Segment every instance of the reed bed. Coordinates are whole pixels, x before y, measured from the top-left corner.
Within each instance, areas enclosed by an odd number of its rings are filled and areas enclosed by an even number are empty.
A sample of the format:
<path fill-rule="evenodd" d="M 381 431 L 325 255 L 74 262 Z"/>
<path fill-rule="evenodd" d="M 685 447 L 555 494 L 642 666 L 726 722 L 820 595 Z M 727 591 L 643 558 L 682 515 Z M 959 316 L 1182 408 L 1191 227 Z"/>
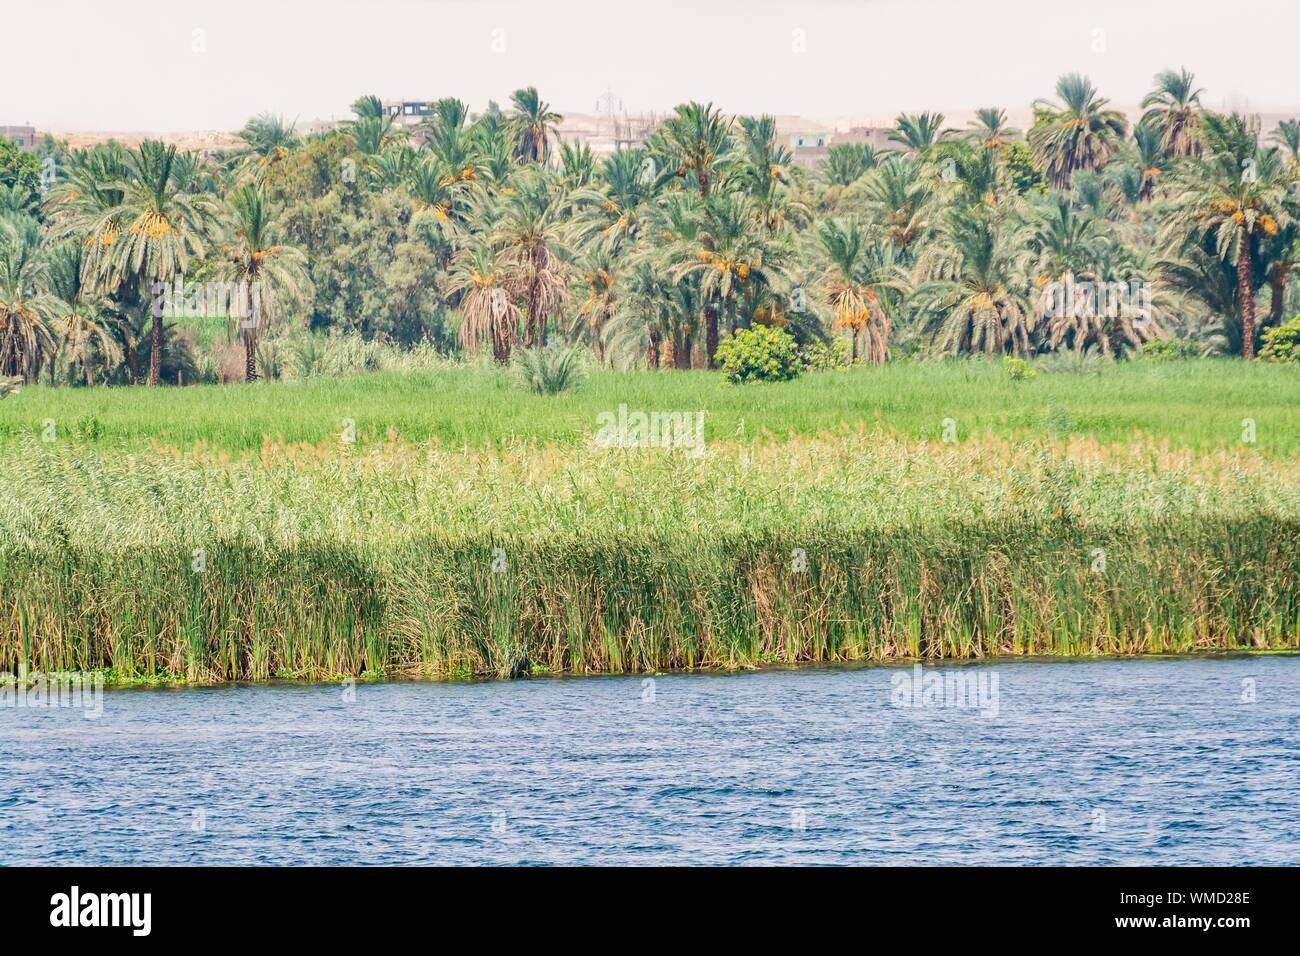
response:
<path fill-rule="evenodd" d="M 692 667 L 742 668 L 781 663 L 993 656 L 1131 654 L 1300 646 L 1300 493 L 1290 464 L 1248 449 L 1195 452 L 1149 441 L 1114 447 L 1086 439 L 936 443 L 860 427 L 831 436 L 712 443 L 701 458 L 652 449 L 457 447 L 392 439 L 361 446 L 267 444 L 251 458 L 202 449 L 129 452 L 18 440 L 0 461 L 0 670 L 106 670 L 118 680 L 328 679 L 343 675 L 436 676 L 649 672 Z"/>

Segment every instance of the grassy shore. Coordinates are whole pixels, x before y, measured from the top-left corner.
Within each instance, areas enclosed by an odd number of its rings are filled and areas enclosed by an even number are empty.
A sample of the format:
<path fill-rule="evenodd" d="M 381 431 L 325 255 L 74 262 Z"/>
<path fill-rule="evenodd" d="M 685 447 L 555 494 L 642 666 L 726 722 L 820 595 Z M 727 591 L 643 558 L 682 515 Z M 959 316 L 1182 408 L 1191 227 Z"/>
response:
<path fill-rule="evenodd" d="M 140 449 L 144 430 L 43 443 L 19 434 L 0 458 L 0 658 L 10 670 L 107 670 L 127 681 L 165 674 L 196 681 L 366 674 L 441 676 L 622 672 L 826 661 L 980 657 L 1003 654 L 1129 654 L 1300 647 L 1300 493 L 1291 459 L 1237 443 L 1211 423 L 1249 411 L 1250 390 L 1227 379 L 1217 384 L 1237 402 L 1194 401 L 1195 391 L 1157 373 L 1139 402 L 1157 435 L 1102 443 L 1086 435 L 965 438 L 954 445 L 912 438 L 893 421 L 821 435 L 785 436 L 832 426 L 812 398 L 840 394 L 843 407 L 866 409 L 888 392 L 865 373 L 809 379 L 801 403 L 780 390 L 723 390 L 701 376 L 632 377 L 625 395 L 598 379 L 591 393 L 545 401 L 506 391 L 463 434 L 496 438 L 511 402 L 559 441 L 601 400 L 690 408 L 690 395 L 771 423 L 780 440 L 716 436 L 699 459 L 655 449 L 607 450 L 570 439 L 558 447 L 519 443 L 487 449 L 377 437 L 387 420 L 399 435 L 449 419 L 416 407 L 438 376 L 396 390 L 387 419 L 379 403 L 385 380 L 355 380 L 334 385 L 375 416 L 370 441 L 346 446 L 331 436 L 314 445 L 268 444 L 234 457 L 250 415 L 229 410 L 243 401 L 297 439 L 341 412 L 298 404 L 290 387 L 235 388 L 210 393 L 228 404 L 220 426 L 187 449 Z M 895 396 L 919 425 L 951 401 L 958 417 L 983 395 L 990 432 L 1000 413 L 1020 421 L 1031 401 L 995 413 L 991 396 L 1013 387 L 976 373 L 971 395 L 945 395 L 937 383 L 960 381 L 957 371 L 938 371 L 929 398 Z M 100 399 L 108 423 L 138 400 L 144 420 L 159 424 L 170 397 L 173 429 L 189 429 L 189 391 L 112 393 Z M 1136 415 L 1113 391 L 1074 382 L 1074 397 L 1109 429 Z M 1255 404 L 1262 442 L 1269 421 L 1292 430 L 1272 439 L 1278 454 L 1293 446 L 1295 412 L 1273 393 Z M 674 391 L 634 396 L 643 381 L 666 381 Z M 494 389 L 479 372 L 464 372 L 470 388 Z M 1133 373 L 1111 384 L 1135 390 L 1143 379 Z M 870 381 L 875 399 L 855 395 L 855 385 Z M 1181 394 L 1188 417 L 1170 417 Z"/>
<path fill-rule="evenodd" d="M 706 411 L 705 428 L 709 441 L 745 441 L 757 436 L 811 435 L 864 425 L 916 439 L 940 440 L 946 419 L 952 419 L 958 438 L 1054 439 L 1083 434 L 1106 444 L 1150 440 L 1201 450 L 1242 446 L 1243 418 L 1255 422 L 1255 451 L 1300 459 L 1300 375 L 1294 367 L 1208 360 L 1169 364 L 1119 363 L 1096 374 L 1042 374 L 1029 381 L 1013 382 L 996 362 L 909 363 L 812 375 L 790 383 L 742 387 L 726 386 L 716 373 L 595 373 L 578 391 L 557 396 L 535 396 L 513 387 L 507 374 L 491 369 L 454 367 L 416 374 L 387 373 L 289 383 L 159 389 L 83 389 L 31 387 L 0 403 L 0 449 L 44 434 L 53 422 L 55 440 L 107 449 L 141 450 L 156 445 L 190 448 L 200 445 L 233 453 L 257 453 L 266 439 L 315 445 L 338 436 L 350 420 L 360 444 L 384 441 L 392 432 L 413 443 L 434 440 L 450 445 L 581 444 L 593 432 L 596 415 L 625 403 L 636 410 Z"/>

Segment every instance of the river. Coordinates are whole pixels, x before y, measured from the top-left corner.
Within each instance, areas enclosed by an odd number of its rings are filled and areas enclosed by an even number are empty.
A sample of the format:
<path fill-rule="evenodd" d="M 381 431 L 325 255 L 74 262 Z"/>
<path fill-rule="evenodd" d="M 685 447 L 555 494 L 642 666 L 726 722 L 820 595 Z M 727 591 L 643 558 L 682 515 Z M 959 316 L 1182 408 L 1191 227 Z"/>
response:
<path fill-rule="evenodd" d="M 0 861 L 9 864 L 1279 864 L 1300 862 L 1300 657 L 997 662 L 929 669 L 906 667 L 870 667 L 468 683 L 403 683 L 107 690 L 94 719 L 73 708 L 0 706 Z"/>

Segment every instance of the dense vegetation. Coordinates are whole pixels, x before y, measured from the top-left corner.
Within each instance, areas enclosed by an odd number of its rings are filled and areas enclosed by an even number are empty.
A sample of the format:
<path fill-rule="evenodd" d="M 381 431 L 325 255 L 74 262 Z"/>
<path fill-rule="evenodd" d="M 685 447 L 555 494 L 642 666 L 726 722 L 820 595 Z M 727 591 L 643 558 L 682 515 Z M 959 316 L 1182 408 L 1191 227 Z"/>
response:
<path fill-rule="evenodd" d="M 833 336 L 848 338 L 848 358 L 877 363 L 905 354 L 989 353 L 1023 356 L 1061 349 L 1119 355 L 1153 341 L 1177 343 L 1177 352 L 1255 356 L 1263 331 L 1294 315 L 1300 200 L 1300 126 L 1292 121 L 1264 134 L 1253 118 L 1204 110 L 1192 75 L 1160 73 L 1137 126 L 1112 109 L 1083 76 L 1065 76 L 1022 140 L 1000 109 L 982 110 L 968 131 L 947 129 L 942 114 L 900 115 L 890 151 L 838 144 L 815 175 L 793 164 L 770 117 L 731 117 L 698 102 L 679 106 L 645 144 L 597 161 L 585 147 L 556 140 L 556 116 L 531 88 L 516 92 L 510 111 L 492 106 L 476 117 L 457 99 L 444 99 L 411 137 L 374 96 L 356 101 L 353 120 L 331 134 L 303 137 L 272 115 L 248 121 L 242 151 L 203 157 L 178 153 L 160 142 L 69 151 L 48 143 L 40 157 L 0 155 L 0 375 L 59 383 L 194 383 L 318 373 L 329 334 L 443 354 L 482 351 L 505 363 L 519 348 L 560 340 L 589 349 L 601 365 L 681 369 L 714 365 L 719 339 L 753 324 L 782 327 L 807 351 Z M 1061 308 L 1060 289 L 1139 288 L 1143 294 L 1102 303 L 1085 295 Z M 192 300 L 214 281 L 261 290 L 211 307 Z M 179 281 L 181 294 L 153 308 Z"/>
<path fill-rule="evenodd" d="M 996 108 L 956 132 L 937 113 L 899 116 L 892 151 L 838 144 L 815 174 L 794 165 L 770 118 L 729 117 L 696 103 L 680 106 L 644 145 L 601 159 L 552 135 L 558 119 L 530 88 L 477 116 L 446 98 L 412 137 L 370 96 L 340 131 L 302 138 L 272 115 L 251 119 L 231 155 L 187 156 L 158 142 L 26 155 L 0 145 L 0 671 L 104 669 L 123 680 L 607 672 L 832 660 L 1295 648 L 1300 645 L 1300 365 L 1294 274 L 1300 247 L 1300 124 L 1263 134 L 1252 118 L 1205 111 L 1191 75 L 1162 73 L 1135 128 L 1079 76 L 1065 76 L 1022 139 Z M 624 447 L 593 435 L 598 420 L 626 407 L 699 420 L 707 447 Z"/>
<path fill-rule="evenodd" d="M 386 441 L 366 447 L 268 448 L 256 461 L 235 462 L 217 454 L 102 454 L 74 444 L 8 449 L 0 460 L 0 658 L 28 670 L 110 669 L 123 678 L 166 675 L 193 680 L 350 674 L 513 675 L 535 671 L 602 672 L 813 661 L 1038 653 L 1067 655 L 1295 647 L 1300 639 L 1300 494 L 1289 464 L 1247 451 L 1173 452 L 1148 442 L 1106 448 L 1088 440 L 941 444 L 857 432 L 822 438 L 712 444 L 701 458 L 648 450 L 513 448 L 490 453 Z"/>

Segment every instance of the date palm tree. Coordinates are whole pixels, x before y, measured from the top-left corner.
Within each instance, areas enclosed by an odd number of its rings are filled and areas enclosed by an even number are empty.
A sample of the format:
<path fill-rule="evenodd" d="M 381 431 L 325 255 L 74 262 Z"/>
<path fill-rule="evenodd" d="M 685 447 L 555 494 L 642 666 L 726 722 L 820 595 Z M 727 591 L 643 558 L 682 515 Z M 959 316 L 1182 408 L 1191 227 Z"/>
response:
<path fill-rule="evenodd" d="M 845 187 L 852 185 L 870 170 L 878 166 L 879 158 L 875 149 L 867 143 L 842 143 L 829 146 L 826 159 L 821 163 L 818 172 L 829 185 Z"/>
<path fill-rule="evenodd" d="M 1127 135 L 1129 123 L 1120 112 L 1106 108 L 1108 101 L 1098 96 L 1096 89 L 1086 77 L 1073 72 L 1060 78 L 1056 90 L 1060 103 L 1040 100 L 1034 104 L 1040 117 L 1028 134 L 1029 143 L 1046 172 L 1047 178 L 1057 188 L 1067 188 L 1074 172 L 1081 169 L 1098 170 L 1104 166 Z"/>
<path fill-rule="evenodd" d="M 924 112 L 919 114 L 901 114 L 896 118 L 895 127 L 888 135 L 890 141 L 900 144 L 911 155 L 923 157 L 937 144 L 950 138 L 954 131 L 942 127 L 946 117 L 941 113 Z"/>
<path fill-rule="evenodd" d="M 372 94 L 361 97 L 351 105 L 356 119 L 345 122 L 342 126 L 349 134 L 357 151 L 367 158 L 375 157 L 391 143 L 403 138 L 405 131 L 396 126 L 393 118 L 384 107 L 380 99 Z"/>
<path fill-rule="evenodd" d="M 587 293 L 578 310 L 578 317 L 586 321 L 588 334 L 597 363 L 603 365 L 606 359 L 606 346 L 607 326 L 618 305 L 617 285 L 614 274 L 615 264 L 614 258 L 603 248 L 595 246 L 581 260 L 580 277 Z"/>
<path fill-rule="evenodd" d="M 589 187 L 595 175 L 595 161 L 589 147 L 584 143 L 573 144 L 569 143 L 561 143 L 561 161 L 562 179 L 566 189 L 575 190 Z"/>
<path fill-rule="evenodd" d="M 277 318 L 283 300 L 304 298 L 310 287 L 306 257 L 298 248 L 283 243 L 276 211 L 260 186 L 246 182 L 231 192 L 226 201 L 222 258 L 215 274 L 232 289 L 232 320 L 238 321 L 240 336 L 245 348 L 245 380 L 251 382 L 257 379 L 256 351 L 259 339 Z"/>
<path fill-rule="evenodd" d="M 575 237 L 578 241 L 599 244 L 612 254 L 616 254 L 624 244 L 635 241 L 639 234 L 647 206 L 655 197 L 660 179 L 654 159 L 646 150 L 628 149 L 616 152 L 603 160 L 593 183 L 572 197 L 579 210 L 575 221 Z"/>
<path fill-rule="evenodd" d="M 852 220 L 827 220 L 819 229 L 819 240 L 827 262 L 822 284 L 825 299 L 833 313 L 832 329 L 847 329 L 850 333 L 853 363 L 859 359 L 859 343 L 865 337 L 864 356 L 869 363 L 882 364 L 890 357 L 888 343 L 893 327 L 886 305 L 887 292 L 901 288 L 892 263 L 892 249 L 873 248 L 860 225 Z"/>
<path fill-rule="evenodd" d="M 1144 97 L 1140 105 L 1145 111 L 1141 123 L 1159 132 L 1161 147 L 1168 157 L 1201 156 L 1200 115 L 1202 89 L 1195 87 L 1195 75 L 1183 68 L 1176 72 L 1169 70 L 1163 71 L 1155 76 L 1155 88 Z"/>
<path fill-rule="evenodd" d="M 500 218 L 492 231 L 492 245 L 500 251 L 500 261 L 507 286 L 524 306 L 525 326 L 523 345 L 546 347 L 549 321 L 558 311 L 565 297 L 567 280 L 564 257 L 572 252 L 568 240 L 568 226 L 562 190 L 553 187 L 548 175 L 543 170 L 531 169 L 522 172 L 512 193 L 504 198 Z"/>
<path fill-rule="evenodd" d="M 740 153 L 735 182 L 753 200 L 756 220 L 773 236 L 788 223 L 802 228 L 811 219 L 811 213 L 806 205 L 792 196 L 789 186 L 793 158 L 788 149 L 778 143 L 775 119 L 769 115 L 757 118 L 743 117 L 738 120 Z"/>
<path fill-rule="evenodd" d="M 652 137 L 650 143 L 651 151 L 665 158 L 669 168 L 675 169 L 676 175 L 683 180 L 692 179 L 701 199 L 707 198 L 712 190 L 725 175 L 734 157 L 734 145 L 732 137 L 733 121 L 711 106 L 692 102 L 675 107 L 674 116 L 667 118 Z"/>
<path fill-rule="evenodd" d="M 169 287 L 186 269 L 192 257 L 202 257 L 206 250 L 206 237 L 215 213 L 214 196 L 197 191 L 195 162 L 190 154 L 178 154 L 175 147 L 148 139 L 126 155 L 126 177 L 120 181 L 121 198 L 118 205 L 102 213 L 89 229 L 90 235 L 101 237 L 102 265 L 113 282 L 127 281 L 155 293 Z M 163 335 L 162 308 L 154 308 L 151 328 L 149 385 L 159 384 Z"/>
<path fill-rule="evenodd" d="M 551 154 L 551 138 L 554 133 L 554 127 L 564 119 L 561 115 L 552 111 L 549 105 L 541 100 L 536 88 L 531 86 L 514 91 L 511 98 L 514 109 L 509 121 L 509 127 L 514 139 L 516 155 L 521 162 L 546 163 Z"/>
<path fill-rule="evenodd" d="M 35 380 L 44 361 L 52 361 L 57 342 L 52 325 L 63 305 L 49 290 L 48 262 L 39 224 L 29 216 L 8 216 L 0 220 L 0 377 L 21 377 L 24 382 Z"/>
<path fill-rule="evenodd" d="M 719 334 L 719 317 L 726 316 L 728 333 L 737 327 L 739 301 L 742 295 L 754 296 L 760 290 L 774 290 L 783 287 L 783 266 L 789 255 L 785 243 L 756 226 L 757 209 L 753 200 L 742 192 L 716 192 L 702 203 L 683 203 L 680 212 L 696 221 L 678 232 L 676 238 L 663 246 L 662 264 L 675 283 L 693 276 L 698 282 L 700 299 L 704 307 L 705 341 L 700 363 L 702 367 L 714 367 Z"/>
<path fill-rule="evenodd" d="M 499 364 L 508 364 L 514 347 L 518 340 L 521 314 L 505 286 L 503 274 L 497 269 L 491 249 L 485 242 L 456 252 L 448 278 L 447 297 L 459 309 L 461 320 L 457 333 L 460 344 L 468 352 L 476 352 L 486 343 L 490 343 L 494 360 Z"/>
<path fill-rule="evenodd" d="M 1255 357 L 1256 324 L 1254 258 L 1260 242 L 1276 236 L 1292 222 L 1290 184 L 1276 148 L 1260 148 L 1258 122 L 1235 113 L 1227 116 L 1206 113 L 1202 124 L 1206 150 L 1205 160 L 1184 168 L 1173 199 L 1173 228 L 1186 230 L 1197 238 L 1212 239 L 1218 257 L 1236 264 L 1238 308 L 1240 316 L 1242 356 L 1249 361 Z"/>
<path fill-rule="evenodd" d="M 1037 325 L 1037 310 L 1033 307 L 1018 261 L 1024 243 L 1008 219 L 982 207 L 952 209 L 945 218 L 936 241 L 918 264 L 923 280 L 912 295 L 918 312 L 937 327 L 934 344 L 941 352 L 1028 355 L 1031 350 L 1030 337 Z"/>
<path fill-rule="evenodd" d="M 72 366 L 79 366 L 87 386 L 93 387 L 96 383 L 94 368 L 99 363 L 108 374 L 123 360 L 123 351 L 118 339 L 127 332 L 126 325 L 113 311 L 110 301 L 99 293 L 89 267 L 87 248 L 83 243 L 73 240 L 58 245 L 51 251 L 49 259 L 49 287 L 58 304 L 51 327 Z"/>
<path fill-rule="evenodd" d="M 1168 167 L 1168 161 L 1161 134 L 1156 128 L 1143 123 L 1134 128 L 1134 140 L 1139 177 L 1137 199 L 1141 202 L 1150 201 L 1154 196 L 1157 183 Z"/>
<path fill-rule="evenodd" d="M 295 123 L 286 124 L 283 117 L 267 112 L 263 112 L 249 119 L 238 135 L 245 145 L 238 152 L 241 164 L 260 175 L 273 165 L 284 160 L 293 151 L 301 145 L 301 141 L 295 132 Z"/>
<path fill-rule="evenodd" d="M 1019 135 L 1018 131 L 1009 125 L 1006 109 L 993 107 L 977 109 L 975 119 L 968 124 L 971 134 L 978 143 L 985 148 L 995 150 Z"/>
<path fill-rule="evenodd" d="M 883 230 L 901 255 L 908 254 L 929 229 L 929 216 L 934 190 L 923 174 L 923 166 L 919 160 L 895 156 L 888 159 L 863 179 L 861 187 L 867 211 L 874 221 L 881 223 Z"/>
<path fill-rule="evenodd" d="M 1291 119 L 1281 121 L 1273 135 L 1273 141 L 1285 151 L 1289 167 L 1293 175 L 1300 176 L 1300 120 Z"/>

